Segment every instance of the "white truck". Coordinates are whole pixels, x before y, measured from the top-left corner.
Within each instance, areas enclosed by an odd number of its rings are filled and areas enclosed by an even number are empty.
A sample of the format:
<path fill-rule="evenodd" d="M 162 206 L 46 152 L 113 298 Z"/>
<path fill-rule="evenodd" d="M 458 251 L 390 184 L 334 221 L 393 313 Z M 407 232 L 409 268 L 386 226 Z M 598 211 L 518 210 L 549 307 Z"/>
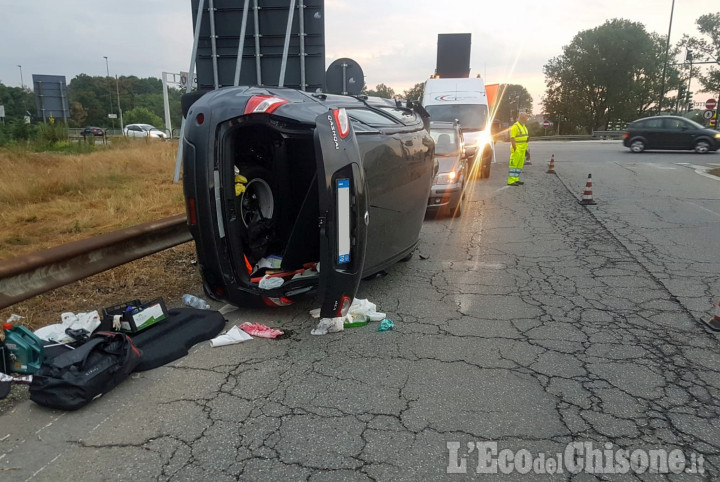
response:
<path fill-rule="evenodd" d="M 491 133 L 491 125 L 488 101 L 483 79 L 478 76 L 474 78 L 430 78 L 425 83 L 422 106 L 429 112 L 432 121 L 459 121 L 465 140 L 466 150 L 471 157 L 471 172 L 481 178 L 487 179 L 490 174 L 490 165 L 494 158 L 494 145 Z"/>

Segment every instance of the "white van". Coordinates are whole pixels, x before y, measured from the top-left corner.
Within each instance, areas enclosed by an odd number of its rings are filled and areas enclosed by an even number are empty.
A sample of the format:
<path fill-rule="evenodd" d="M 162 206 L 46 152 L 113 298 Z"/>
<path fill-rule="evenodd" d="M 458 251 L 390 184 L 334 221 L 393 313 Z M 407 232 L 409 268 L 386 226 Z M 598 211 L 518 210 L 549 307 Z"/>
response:
<path fill-rule="evenodd" d="M 488 178 L 490 173 L 490 164 L 494 159 L 494 145 L 492 140 L 489 107 L 483 78 L 430 78 L 425 83 L 423 106 L 429 113 L 432 121 L 447 121 L 451 122 L 458 120 L 465 139 L 466 150 L 472 155 L 473 161 L 472 171 L 477 170 L 480 178 Z M 479 158 L 481 162 L 478 166 L 476 163 Z"/>

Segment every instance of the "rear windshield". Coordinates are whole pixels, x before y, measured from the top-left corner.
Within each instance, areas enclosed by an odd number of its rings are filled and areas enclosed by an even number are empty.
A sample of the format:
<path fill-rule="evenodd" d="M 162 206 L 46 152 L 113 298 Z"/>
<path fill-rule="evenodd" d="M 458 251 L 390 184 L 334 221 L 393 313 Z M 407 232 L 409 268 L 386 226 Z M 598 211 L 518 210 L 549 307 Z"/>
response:
<path fill-rule="evenodd" d="M 486 105 L 478 104 L 469 105 L 467 104 L 447 104 L 443 105 L 431 105 L 425 106 L 433 121 L 443 121 L 452 122 L 457 119 L 460 123 L 460 127 L 464 130 L 483 130 L 486 126 L 488 115 L 488 109 Z"/>
<path fill-rule="evenodd" d="M 430 133 L 435 143 L 435 153 L 438 155 L 447 155 L 459 152 L 460 148 L 460 141 L 454 130 L 450 129 L 431 129 Z"/>

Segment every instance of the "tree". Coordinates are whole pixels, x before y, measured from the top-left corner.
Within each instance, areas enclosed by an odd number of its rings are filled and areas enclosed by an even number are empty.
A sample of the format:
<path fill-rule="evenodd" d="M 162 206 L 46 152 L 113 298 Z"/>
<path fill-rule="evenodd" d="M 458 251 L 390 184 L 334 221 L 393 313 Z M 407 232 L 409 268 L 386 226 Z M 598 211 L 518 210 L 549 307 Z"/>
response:
<path fill-rule="evenodd" d="M 692 51 L 692 56 L 695 61 L 708 61 L 714 63 L 706 74 L 699 74 L 699 79 L 705 92 L 720 93 L 720 12 L 702 15 L 696 21 L 699 31 L 704 37 L 698 38 L 685 35 L 678 46 Z"/>
<path fill-rule="evenodd" d="M 124 120 L 126 125 L 135 123 L 150 124 L 164 131 L 165 125 L 161 118 L 145 107 L 137 107 L 124 113 Z"/>
<path fill-rule="evenodd" d="M 396 95 L 393 89 L 383 83 L 380 84 L 376 85 L 375 90 L 365 90 L 365 94 L 369 96 L 374 96 L 386 98 L 392 98 Z"/>
<path fill-rule="evenodd" d="M 596 28 L 579 32 L 568 46 L 563 47 L 563 54 L 550 60 L 544 67 L 547 87 L 543 101 L 544 109 L 550 119 L 564 127 L 567 133 L 590 132 L 596 129 L 607 129 L 609 122 L 617 120 L 630 121 L 664 107 L 674 109 L 676 98 L 663 98 L 660 105 L 660 95 L 663 65 L 665 61 L 665 37 L 647 32 L 642 24 L 621 19 L 613 19 Z M 665 83 L 666 91 L 675 90 L 679 85 L 678 69 L 668 63 Z"/>
<path fill-rule="evenodd" d="M 529 93 L 526 88 L 521 85 L 515 84 L 502 84 L 498 86 L 498 93 L 495 106 L 494 119 L 504 123 L 510 124 L 517 118 L 517 114 L 522 111 L 532 112 L 532 97 Z"/>
<path fill-rule="evenodd" d="M 12 87 L 6 86 L 0 83 L 0 105 L 4 105 L 6 118 L 4 122 L 10 122 L 17 119 L 23 119 L 27 112 L 35 113 L 35 105 L 33 93 L 27 88 L 23 89 L 19 87 Z"/>
<path fill-rule="evenodd" d="M 411 88 L 403 91 L 403 97 L 407 100 L 411 100 L 419 102 L 422 102 L 423 98 L 425 82 L 421 83 L 417 83 Z"/>

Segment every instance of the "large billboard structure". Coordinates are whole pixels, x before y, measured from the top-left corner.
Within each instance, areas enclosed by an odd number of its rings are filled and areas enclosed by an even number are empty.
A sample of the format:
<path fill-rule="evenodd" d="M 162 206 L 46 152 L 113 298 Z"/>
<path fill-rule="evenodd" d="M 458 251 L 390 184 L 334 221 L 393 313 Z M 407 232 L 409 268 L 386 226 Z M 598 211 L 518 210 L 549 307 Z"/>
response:
<path fill-rule="evenodd" d="M 70 115 L 68 102 L 66 80 L 65 76 L 51 75 L 41 75 L 33 74 L 33 87 L 38 118 L 42 118 L 44 123 L 51 119 L 62 119 L 66 124 Z"/>
<path fill-rule="evenodd" d="M 471 33 L 460 33 L 456 34 L 438 34 L 437 53 L 436 70 L 435 74 L 441 78 L 468 78 L 470 70 L 471 38 Z"/>
<path fill-rule="evenodd" d="M 191 0 L 193 19 L 200 19 L 198 36 L 198 26 L 194 24 L 197 41 L 194 55 L 197 69 L 198 90 L 210 90 L 225 86 L 248 85 L 285 86 L 313 92 L 324 87 L 325 69 L 324 0 Z"/>

